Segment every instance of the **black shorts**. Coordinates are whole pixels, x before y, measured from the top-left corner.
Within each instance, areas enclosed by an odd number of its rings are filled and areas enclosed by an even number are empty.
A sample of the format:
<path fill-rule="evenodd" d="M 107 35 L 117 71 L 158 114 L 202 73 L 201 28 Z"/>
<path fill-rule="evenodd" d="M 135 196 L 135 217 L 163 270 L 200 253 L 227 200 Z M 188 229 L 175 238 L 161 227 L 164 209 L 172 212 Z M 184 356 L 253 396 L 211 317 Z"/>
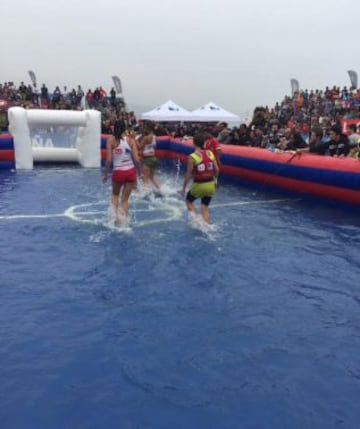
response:
<path fill-rule="evenodd" d="M 211 201 L 212 197 L 209 196 L 205 196 L 201 198 L 201 204 L 206 206 L 210 206 L 209 205 Z M 186 196 L 186 200 L 192 203 L 193 202 L 197 199 L 197 198 L 192 195 L 190 191 L 189 191 Z"/>

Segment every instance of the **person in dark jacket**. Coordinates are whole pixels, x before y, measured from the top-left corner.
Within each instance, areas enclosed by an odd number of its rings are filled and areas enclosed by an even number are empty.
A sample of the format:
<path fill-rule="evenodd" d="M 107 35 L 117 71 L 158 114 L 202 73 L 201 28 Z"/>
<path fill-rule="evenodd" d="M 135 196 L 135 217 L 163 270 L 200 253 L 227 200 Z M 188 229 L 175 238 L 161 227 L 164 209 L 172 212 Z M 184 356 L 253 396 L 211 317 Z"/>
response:
<path fill-rule="evenodd" d="M 333 125 L 330 129 L 329 134 L 330 139 L 329 142 L 329 152 L 330 156 L 339 157 L 347 156 L 350 150 L 350 145 L 349 140 L 347 136 L 341 132 L 341 127 L 337 125 Z"/>
<path fill-rule="evenodd" d="M 297 153 L 307 152 L 320 155 L 326 155 L 328 152 L 329 142 L 323 142 L 323 130 L 320 128 L 314 128 L 311 133 L 310 139 L 309 146 L 305 148 L 301 148 L 297 149 Z"/>
<path fill-rule="evenodd" d="M 285 150 L 295 150 L 305 148 L 307 147 L 306 143 L 300 133 L 294 129 L 289 128 L 285 130 L 285 137 L 286 141 Z"/>

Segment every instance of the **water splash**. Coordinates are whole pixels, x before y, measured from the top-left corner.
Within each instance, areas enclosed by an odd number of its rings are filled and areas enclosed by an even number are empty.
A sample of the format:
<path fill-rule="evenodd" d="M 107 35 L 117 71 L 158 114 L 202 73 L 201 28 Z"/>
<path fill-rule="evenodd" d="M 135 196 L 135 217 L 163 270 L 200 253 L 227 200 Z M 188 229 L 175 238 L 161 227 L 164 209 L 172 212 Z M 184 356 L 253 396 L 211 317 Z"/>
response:
<path fill-rule="evenodd" d="M 194 229 L 201 232 L 203 234 L 211 241 L 216 241 L 219 235 L 220 231 L 220 229 L 218 225 L 205 223 L 200 215 L 198 215 L 194 216 L 189 214 L 189 225 Z"/>
<path fill-rule="evenodd" d="M 179 157 L 176 161 L 175 165 L 176 167 L 176 171 L 175 180 L 178 181 L 180 176 L 181 166 L 181 162 Z"/>

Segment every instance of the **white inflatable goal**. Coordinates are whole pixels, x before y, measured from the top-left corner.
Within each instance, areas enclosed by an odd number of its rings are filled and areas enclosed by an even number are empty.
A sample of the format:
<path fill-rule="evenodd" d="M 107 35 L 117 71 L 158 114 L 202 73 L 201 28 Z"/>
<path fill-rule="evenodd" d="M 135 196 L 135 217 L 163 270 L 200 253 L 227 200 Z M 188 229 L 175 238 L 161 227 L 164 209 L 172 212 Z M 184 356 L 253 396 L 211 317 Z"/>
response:
<path fill-rule="evenodd" d="M 100 142 L 101 134 L 101 116 L 100 112 L 93 110 L 76 111 L 62 110 L 49 110 L 35 109 L 27 110 L 20 107 L 13 107 L 8 110 L 9 130 L 14 139 L 15 159 L 16 169 L 32 169 L 35 162 L 75 162 L 86 168 L 99 168 L 101 164 Z"/>

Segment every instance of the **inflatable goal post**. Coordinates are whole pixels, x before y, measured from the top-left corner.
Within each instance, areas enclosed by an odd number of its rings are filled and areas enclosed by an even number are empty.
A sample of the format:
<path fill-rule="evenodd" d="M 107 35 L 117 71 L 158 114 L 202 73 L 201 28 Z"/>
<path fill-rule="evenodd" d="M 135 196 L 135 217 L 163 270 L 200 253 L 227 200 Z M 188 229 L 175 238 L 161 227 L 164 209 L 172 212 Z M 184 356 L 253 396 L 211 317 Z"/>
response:
<path fill-rule="evenodd" d="M 35 109 L 27 110 L 20 107 L 13 107 L 8 110 L 9 128 L 14 140 L 15 160 L 16 169 L 32 169 L 35 162 L 76 162 L 87 168 L 98 168 L 101 164 L 100 142 L 101 134 L 101 116 L 100 112 L 93 110 L 76 111 L 62 110 L 47 110 Z"/>

